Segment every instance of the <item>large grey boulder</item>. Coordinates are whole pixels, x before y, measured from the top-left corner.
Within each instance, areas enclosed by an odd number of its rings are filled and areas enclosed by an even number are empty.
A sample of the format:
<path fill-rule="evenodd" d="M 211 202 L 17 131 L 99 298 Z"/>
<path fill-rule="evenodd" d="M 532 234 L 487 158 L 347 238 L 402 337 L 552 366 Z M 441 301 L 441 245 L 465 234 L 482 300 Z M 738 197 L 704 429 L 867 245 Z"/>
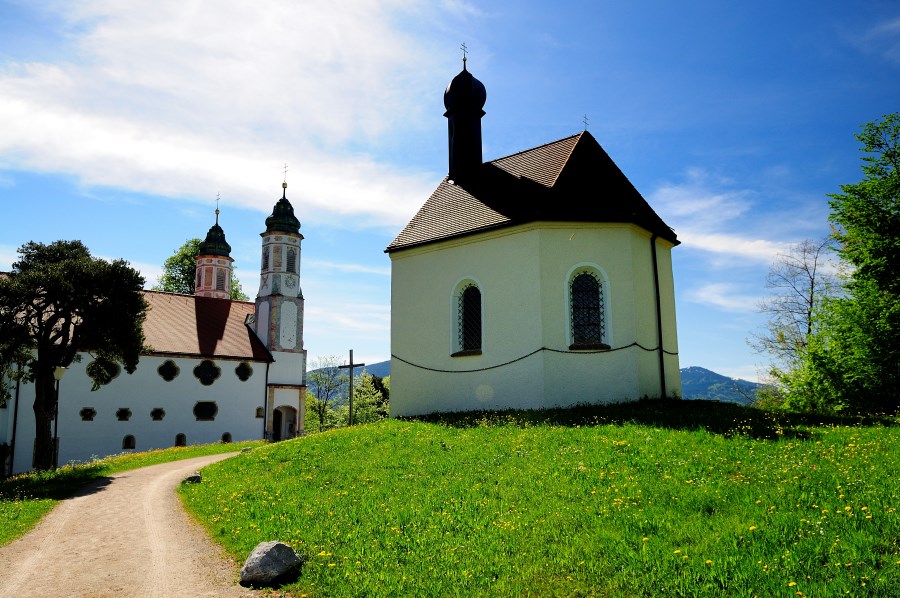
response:
<path fill-rule="evenodd" d="M 261 586 L 269 586 L 294 580 L 299 574 L 304 560 L 290 547 L 283 543 L 275 541 L 259 543 L 250 554 L 240 572 L 239 580 L 242 585 Z"/>

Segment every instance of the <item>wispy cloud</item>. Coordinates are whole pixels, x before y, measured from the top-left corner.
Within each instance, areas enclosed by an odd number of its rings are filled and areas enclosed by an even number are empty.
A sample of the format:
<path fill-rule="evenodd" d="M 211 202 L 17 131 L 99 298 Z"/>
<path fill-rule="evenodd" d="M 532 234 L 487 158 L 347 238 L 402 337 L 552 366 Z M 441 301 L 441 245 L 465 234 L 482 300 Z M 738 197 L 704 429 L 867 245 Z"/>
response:
<path fill-rule="evenodd" d="M 311 268 L 315 269 L 334 270 L 347 273 L 360 273 L 373 274 L 385 276 L 390 276 L 391 272 L 390 267 L 373 267 L 360 264 L 332 262 L 331 261 L 315 260 L 308 259 L 304 263 L 304 267 L 307 269 Z"/>
<path fill-rule="evenodd" d="M 651 203 L 661 215 L 676 231 L 685 248 L 695 249 L 719 256 L 727 256 L 769 264 L 779 252 L 786 251 L 790 243 L 778 239 L 766 238 L 762 233 L 773 231 L 762 222 L 764 216 L 756 212 L 751 220 L 749 216 L 755 205 L 755 192 L 749 189 L 734 189 L 734 183 L 726 178 L 714 176 L 702 169 L 694 168 L 687 170 L 683 182 L 663 184 L 652 195 Z"/>
<path fill-rule="evenodd" d="M 219 3 L 214 10 L 197 10 L 195 4 L 169 0 L 120 4 L 96 0 L 72 4 L 61 2 L 48 5 L 71 25 L 68 38 L 73 50 L 67 62 L 4 64 L 0 70 L 0 116 L 5 126 L 0 142 L 0 162 L 12 168 L 73 174 L 85 185 L 108 186 L 155 194 L 208 200 L 211 189 L 222 190 L 226 201 L 265 211 L 271 199 L 258 190 L 277 186 L 280 165 L 289 162 L 289 195 L 304 204 L 309 222 L 343 214 L 351 225 L 398 225 L 406 221 L 429 191 L 435 175 L 398 170 L 372 158 L 387 131 L 415 130 L 423 104 L 410 80 L 431 81 L 428 51 L 408 32 L 396 28 L 394 14 L 423 9 L 415 1 L 272 2 L 263 9 L 242 3 Z M 450 8 L 463 11 L 469 4 L 455 1 Z"/>
<path fill-rule="evenodd" d="M 712 306 L 725 311 L 734 312 L 751 312 L 756 311 L 760 300 L 759 296 L 747 294 L 736 284 L 717 282 L 702 285 L 687 292 L 686 295 L 689 300 L 696 303 Z"/>

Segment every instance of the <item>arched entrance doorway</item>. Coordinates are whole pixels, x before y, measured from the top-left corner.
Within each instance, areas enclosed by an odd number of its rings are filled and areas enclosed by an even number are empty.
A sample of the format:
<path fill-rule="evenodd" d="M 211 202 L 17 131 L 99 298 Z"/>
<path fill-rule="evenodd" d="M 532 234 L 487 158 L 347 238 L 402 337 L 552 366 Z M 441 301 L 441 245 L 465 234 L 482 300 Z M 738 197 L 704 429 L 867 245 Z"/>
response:
<path fill-rule="evenodd" d="M 272 437 L 274 441 L 279 441 L 285 439 L 292 438 L 296 435 L 297 425 L 297 410 L 289 406 L 279 406 L 273 410 L 272 431 Z"/>

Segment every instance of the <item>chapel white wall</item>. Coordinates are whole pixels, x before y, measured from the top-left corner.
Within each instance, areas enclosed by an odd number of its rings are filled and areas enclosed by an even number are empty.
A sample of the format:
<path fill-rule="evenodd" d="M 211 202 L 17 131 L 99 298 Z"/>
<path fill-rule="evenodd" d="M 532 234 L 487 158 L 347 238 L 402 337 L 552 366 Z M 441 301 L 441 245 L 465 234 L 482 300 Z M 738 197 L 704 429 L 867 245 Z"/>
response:
<path fill-rule="evenodd" d="M 634 347 L 603 353 L 542 351 L 509 365 L 481 372 L 457 373 L 512 361 L 543 347 L 567 351 L 570 343 L 568 277 L 575 265 L 594 265 L 607 278 L 608 342 L 614 349 L 637 342 L 650 349 L 657 346 L 656 313 L 650 234 L 635 226 L 622 224 L 536 223 L 392 253 L 392 387 L 391 410 L 393 416 L 459 410 L 545 407 L 634 400 L 644 396 L 659 396 L 659 354 Z M 457 326 L 452 320 L 455 284 L 466 277 L 479 282 L 483 304 L 483 340 L 481 356 L 450 357 Z M 670 243 L 656 240 L 666 349 L 677 353 Z M 677 355 L 665 358 L 667 393 L 680 388 Z M 411 366 L 407 362 L 456 373 L 437 372 Z"/>

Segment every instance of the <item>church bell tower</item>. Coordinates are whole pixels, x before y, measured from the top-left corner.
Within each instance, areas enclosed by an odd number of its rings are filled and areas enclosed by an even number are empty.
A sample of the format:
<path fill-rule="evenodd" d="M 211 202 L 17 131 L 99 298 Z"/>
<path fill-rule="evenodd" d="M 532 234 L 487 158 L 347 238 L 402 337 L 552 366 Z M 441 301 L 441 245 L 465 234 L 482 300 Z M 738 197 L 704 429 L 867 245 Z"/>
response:
<path fill-rule="evenodd" d="M 300 224 L 286 195 L 287 182 L 283 186 L 283 196 L 277 201 L 272 213 L 266 220 L 266 230 L 262 234 L 262 254 L 259 289 L 256 300 L 255 318 L 256 334 L 271 352 L 303 353 L 303 307 L 304 301 L 300 285 L 300 263 L 302 235 L 299 231 Z"/>
<path fill-rule="evenodd" d="M 218 207 L 215 211 L 216 217 L 215 224 L 210 228 L 204 241 L 200 243 L 199 250 L 196 260 L 195 296 L 222 299 L 231 299 L 231 277 L 233 260 L 230 256 L 231 247 L 226 241 L 224 232 L 218 222 L 219 212 Z"/>

